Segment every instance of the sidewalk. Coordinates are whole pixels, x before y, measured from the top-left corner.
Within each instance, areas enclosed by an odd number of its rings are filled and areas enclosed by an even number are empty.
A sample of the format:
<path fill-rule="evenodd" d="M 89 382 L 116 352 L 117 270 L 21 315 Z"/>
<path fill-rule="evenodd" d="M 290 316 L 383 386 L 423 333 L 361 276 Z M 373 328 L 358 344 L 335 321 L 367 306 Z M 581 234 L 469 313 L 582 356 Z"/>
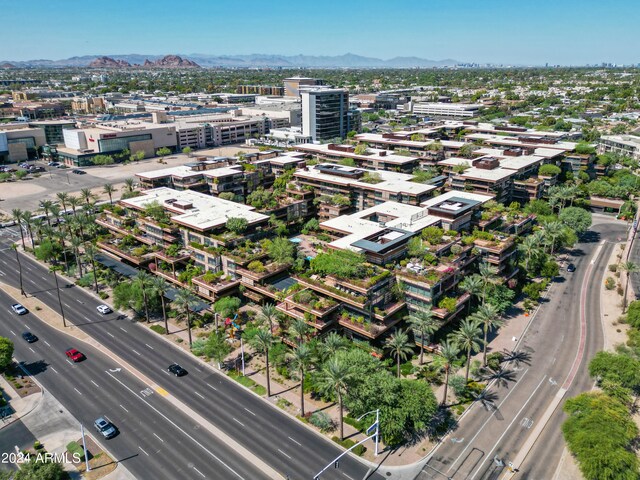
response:
<path fill-rule="evenodd" d="M 10 384 L 6 380 L 3 376 L 0 376 L 0 386 L 4 392 L 9 404 L 5 407 L 5 411 L 12 412 L 9 416 L 2 420 L 0 424 L 0 430 L 5 427 L 27 415 L 39 406 L 42 400 L 43 392 L 34 393 L 25 397 L 18 395 Z"/>

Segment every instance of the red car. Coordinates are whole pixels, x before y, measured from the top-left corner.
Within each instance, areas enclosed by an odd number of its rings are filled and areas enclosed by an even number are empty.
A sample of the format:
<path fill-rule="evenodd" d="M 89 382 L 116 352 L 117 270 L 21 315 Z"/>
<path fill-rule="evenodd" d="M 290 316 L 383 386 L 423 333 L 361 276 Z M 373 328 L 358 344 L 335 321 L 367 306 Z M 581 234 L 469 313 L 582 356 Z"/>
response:
<path fill-rule="evenodd" d="M 65 355 L 74 362 L 79 362 L 83 360 L 85 358 L 83 354 L 76 349 L 71 348 L 71 349 L 66 350 Z"/>

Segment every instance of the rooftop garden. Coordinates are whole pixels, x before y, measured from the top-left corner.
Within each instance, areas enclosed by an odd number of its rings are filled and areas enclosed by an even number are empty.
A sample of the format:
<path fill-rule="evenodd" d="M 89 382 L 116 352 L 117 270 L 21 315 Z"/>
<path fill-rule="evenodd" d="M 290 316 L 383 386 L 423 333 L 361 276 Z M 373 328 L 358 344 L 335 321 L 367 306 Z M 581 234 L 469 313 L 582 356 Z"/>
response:
<path fill-rule="evenodd" d="M 359 181 L 362 182 L 370 184 L 377 184 L 383 182 L 383 180 L 380 175 L 379 173 L 373 172 L 371 173 L 367 172 L 361 177 Z"/>
<path fill-rule="evenodd" d="M 313 291 L 309 289 L 304 289 L 296 292 L 290 297 L 294 302 L 308 307 L 314 310 L 321 311 L 329 309 L 337 304 L 335 300 L 319 296 Z"/>

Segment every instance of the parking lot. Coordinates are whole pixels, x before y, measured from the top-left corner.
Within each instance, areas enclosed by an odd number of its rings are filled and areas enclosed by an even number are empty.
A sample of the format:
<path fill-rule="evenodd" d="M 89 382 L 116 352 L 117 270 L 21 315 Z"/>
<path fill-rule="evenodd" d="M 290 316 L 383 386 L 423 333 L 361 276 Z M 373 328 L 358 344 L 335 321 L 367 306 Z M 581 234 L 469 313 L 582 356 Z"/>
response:
<path fill-rule="evenodd" d="M 4 219 L 10 216 L 12 210 L 18 208 L 22 210 L 36 211 L 39 207 L 40 200 L 57 200 L 56 193 L 63 192 L 78 195 L 82 189 L 89 188 L 101 201 L 109 198 L 102 190 L 105 183 L 111 183 L 117 191 L 113 198 L 119 198 L 125 179 L 133 177 L 137 173 L 162 169 L 180 165 L 192 161 L 198 156 L 233 156 L 240 151 L 249 152 L 258 150 L 245 147 L 235 147 L 231 146 L 193 152 L 192 159 L 183 154 L 177 154 L 165 157 L 165 163 L 158 163 L 158 158 L 144 160 L 127 164 L 117 164 L 108 166 L 82 167 L 86 174 L 80 175 L 72 173 L 72 168 L 61 169 L 47 166 L 46 162 L 39 161 L 34 163 L 44 168 L 45 172 L 40 172 L 38 178 L 29 177 L 25 179 L 0 184 L 0 214 L 4 214 Z M 17 165 L 10 166 L 19 169 Z"/>

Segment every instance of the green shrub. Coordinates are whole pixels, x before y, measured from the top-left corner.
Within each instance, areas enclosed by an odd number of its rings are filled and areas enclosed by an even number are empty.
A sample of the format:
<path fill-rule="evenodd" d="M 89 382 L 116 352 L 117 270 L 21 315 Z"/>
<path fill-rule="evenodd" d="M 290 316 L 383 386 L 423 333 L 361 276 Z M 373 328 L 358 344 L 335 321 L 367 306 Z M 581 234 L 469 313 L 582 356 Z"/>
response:
<path fill-rule="evenodd" d="M 504 360 L 504 354 L 500 352 L 494 352 L 487 355 L 487 366 L 492 370 L 496 371 L 500 369 L 500 365 Z"/>
<path fill-rule="evenodd" d="M 364 425 L 362 422 L 355 419 L 347 415 L 343 419 L 345 423 L 352 426 L 358 430 L 360 431 L 364 431 L 370 425 Z"/>
<path fill-rule="evenodd" d="M 160 325 L 152 325 L 150 328 L 150 329 L 159 334 L 166 334 L 166 328 Z"/>
<path fill-rule="evenodd" d="M 34 440 L 34 444 L 33 446 L 34 450 L 39 450 L 43 448 L 43 446 L 40 441 L 36 440 L 35 442 Z"/>
<path fill-rule="evenodd" d="M 347 450 L 354 446 L 356 442 L 350 439 L 346 439 L 342 441 L 336 436 L 332 436 L 332 440 L 342 446 Z M 362 456 L 366 451 L 366 447 L 363 445 L 359 445 L 354 448 L 350 451 L 358 456 Z"/>
<path fill-rule="evenodd" d="M 330 416 L 324 412 L 320 411 L 318 412 L 314 412 L 309 418 L 309 422 L 321 430 L 321 432 L 325 433 L 334 429 L 335 427 L 334 423 Z"/>
<path fill-rule="evenodd" d="M 80 462 L 85 460 L 84 450 L 82 446 L 77 443 L 79 442 L 73 441 L 69 443 L 68 443 L 66 447 L 68 452 L 72 455 L 77 454 L 79 455 Z"/>
<path fill-rule="evenodd" d="M 612 290 L 614 289 L 616 284 L 614 279 L 611 277 L 607 277 L 607 278 L 605 281 L 605 288 L 608 290 Z"/>

